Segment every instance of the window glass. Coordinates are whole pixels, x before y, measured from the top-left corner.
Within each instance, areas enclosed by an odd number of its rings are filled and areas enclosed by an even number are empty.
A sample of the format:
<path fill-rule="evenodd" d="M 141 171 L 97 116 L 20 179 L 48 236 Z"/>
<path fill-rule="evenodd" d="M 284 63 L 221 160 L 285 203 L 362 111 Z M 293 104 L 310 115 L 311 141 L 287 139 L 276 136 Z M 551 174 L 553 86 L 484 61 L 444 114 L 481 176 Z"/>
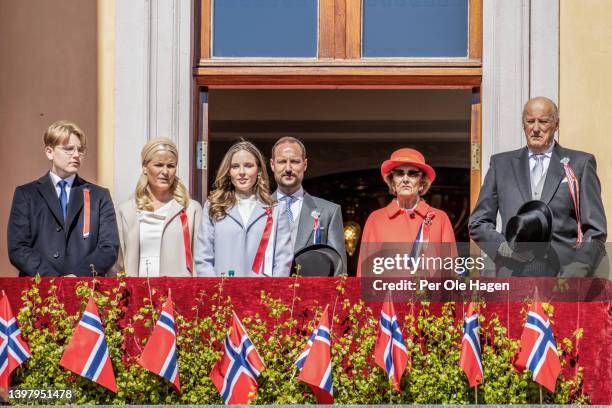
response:
<path fill-rule="evenodd" d="M 468 57 L 468 0 L 363 0 L 363 57 Z"/>
<path fill-rule="evenodd" d="M 317 57 L 317 26 L 318 0 L 213 0 L 213 56 L 219 57 Z"/>

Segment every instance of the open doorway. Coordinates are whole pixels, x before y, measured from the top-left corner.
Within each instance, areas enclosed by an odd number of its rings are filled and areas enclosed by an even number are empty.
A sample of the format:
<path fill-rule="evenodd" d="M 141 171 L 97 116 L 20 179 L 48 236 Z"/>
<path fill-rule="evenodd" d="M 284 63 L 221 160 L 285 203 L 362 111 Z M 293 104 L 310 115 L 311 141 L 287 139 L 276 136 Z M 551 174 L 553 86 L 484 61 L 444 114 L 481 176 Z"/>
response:
<path fill-rule="evenodd" d="M 221 159 L 231 144 L 242 137 L 254 142 L 268 158 L 275 140 L 283 136 L 293 136 L 302 140 L 306 147 L 309 164 L 304 181 L 304 189 L 310 193 L 341 205 L 345 226 L 350 222 L 363 228 L 368 215 L 373 211 L 386 205 L 392 199 L 380 175 L 380 165 L 398 147 L 411 147 L 421 151 L 437 173 L 437 178 L 425 198 L 430 204 L 447 212 L 453 224 L 458 241 L 468 242 L 467 223 L 470 207 L 470 122 L 472 95 L 470 90 L 447 89 L 425 90 L 378 90 L 210 89 L 208 97 L 208 181 L 209 192 Z M 354 252 L 348 254 L 348 272 L 354 276 L 358 257 L 359 240 Z"/>

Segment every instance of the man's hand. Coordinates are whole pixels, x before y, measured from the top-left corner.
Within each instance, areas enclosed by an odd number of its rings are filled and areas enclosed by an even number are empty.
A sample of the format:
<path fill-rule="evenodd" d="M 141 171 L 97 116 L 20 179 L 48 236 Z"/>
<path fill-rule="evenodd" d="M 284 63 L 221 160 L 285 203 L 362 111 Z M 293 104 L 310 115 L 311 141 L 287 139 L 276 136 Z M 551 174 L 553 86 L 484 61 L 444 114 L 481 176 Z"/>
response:
<path fill-rule="evenodd" d="M 591 269 L 590 265 L 580 262 L 573 262 L 569 264 L 562 267 L 561 276 L 565 278 L 578 277 L 587 277 Z"/>
<path fill-rule="evenodd" d="M 509 242 L 504 241 L 499 247 L 497 251 L 500 256 L 511 259 L 518 262 L 524 263 L 532 261 L 535 257 L 531 251 L 519 252 L 513 250 L 508 243 Z"/>

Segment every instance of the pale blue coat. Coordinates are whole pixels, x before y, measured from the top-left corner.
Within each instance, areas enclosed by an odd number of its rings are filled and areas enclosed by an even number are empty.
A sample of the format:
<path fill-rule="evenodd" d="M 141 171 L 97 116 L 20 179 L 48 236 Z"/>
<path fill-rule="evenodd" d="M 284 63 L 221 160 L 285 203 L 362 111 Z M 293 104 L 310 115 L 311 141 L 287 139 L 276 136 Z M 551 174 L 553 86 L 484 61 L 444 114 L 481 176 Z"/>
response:
<path fill-rule="evenodd" d="M 195 269 L 197 276 L 206 277 L 228 276 L 228 271 L 233 270 L 236 277 L 263 277 L 267 275 L 252 273 L 251 267 L 265 227 L 267 218 L 265 211 L 266 205 L 258 201 L 246 226 L 243 225 L 237 206 L 230 208 L 226 216 L 218 221 L 213 221 L 209 215 L 209 202 L 207 201 L 203 209 L 200 227 L 195 247 Z M 293 255 L 290 229 L 288 219 L 282 211 L 282 205 L 275 204 L 273 208 L 273 216 L 276 228 L 274 247 L 274 263 L 272 269 L 272 276 L 289 276 Z"/>

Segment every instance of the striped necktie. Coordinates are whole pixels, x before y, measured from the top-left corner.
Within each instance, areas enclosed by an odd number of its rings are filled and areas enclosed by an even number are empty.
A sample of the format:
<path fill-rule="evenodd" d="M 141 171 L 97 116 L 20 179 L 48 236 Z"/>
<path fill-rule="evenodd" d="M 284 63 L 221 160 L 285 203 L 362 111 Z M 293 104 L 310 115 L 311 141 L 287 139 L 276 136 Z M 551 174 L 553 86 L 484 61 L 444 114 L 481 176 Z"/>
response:
<path fill-rule="evenodd" d="M 297 201 L 297 198 L 289 195 L 290 196 L 285 196 L 281 198 L 281 201 L 284 201 L 286 206 L 285 208 L 285 212 L 288 218 L 290 226 L 293 226 L 294 222 L 294 217 L 293 213 L 291 209 L 291 205 L 296 201 Z"/>
<path fill-rule="evenodd" d="M 537 186 L 544 172 L 544 168 L 543 163 L 545 156 L 544 154 L 535 154 L 532 156 L 535 160 L 535 164 L 532 170 L 531 171 L 531 176 L 534 186 Z"/>

